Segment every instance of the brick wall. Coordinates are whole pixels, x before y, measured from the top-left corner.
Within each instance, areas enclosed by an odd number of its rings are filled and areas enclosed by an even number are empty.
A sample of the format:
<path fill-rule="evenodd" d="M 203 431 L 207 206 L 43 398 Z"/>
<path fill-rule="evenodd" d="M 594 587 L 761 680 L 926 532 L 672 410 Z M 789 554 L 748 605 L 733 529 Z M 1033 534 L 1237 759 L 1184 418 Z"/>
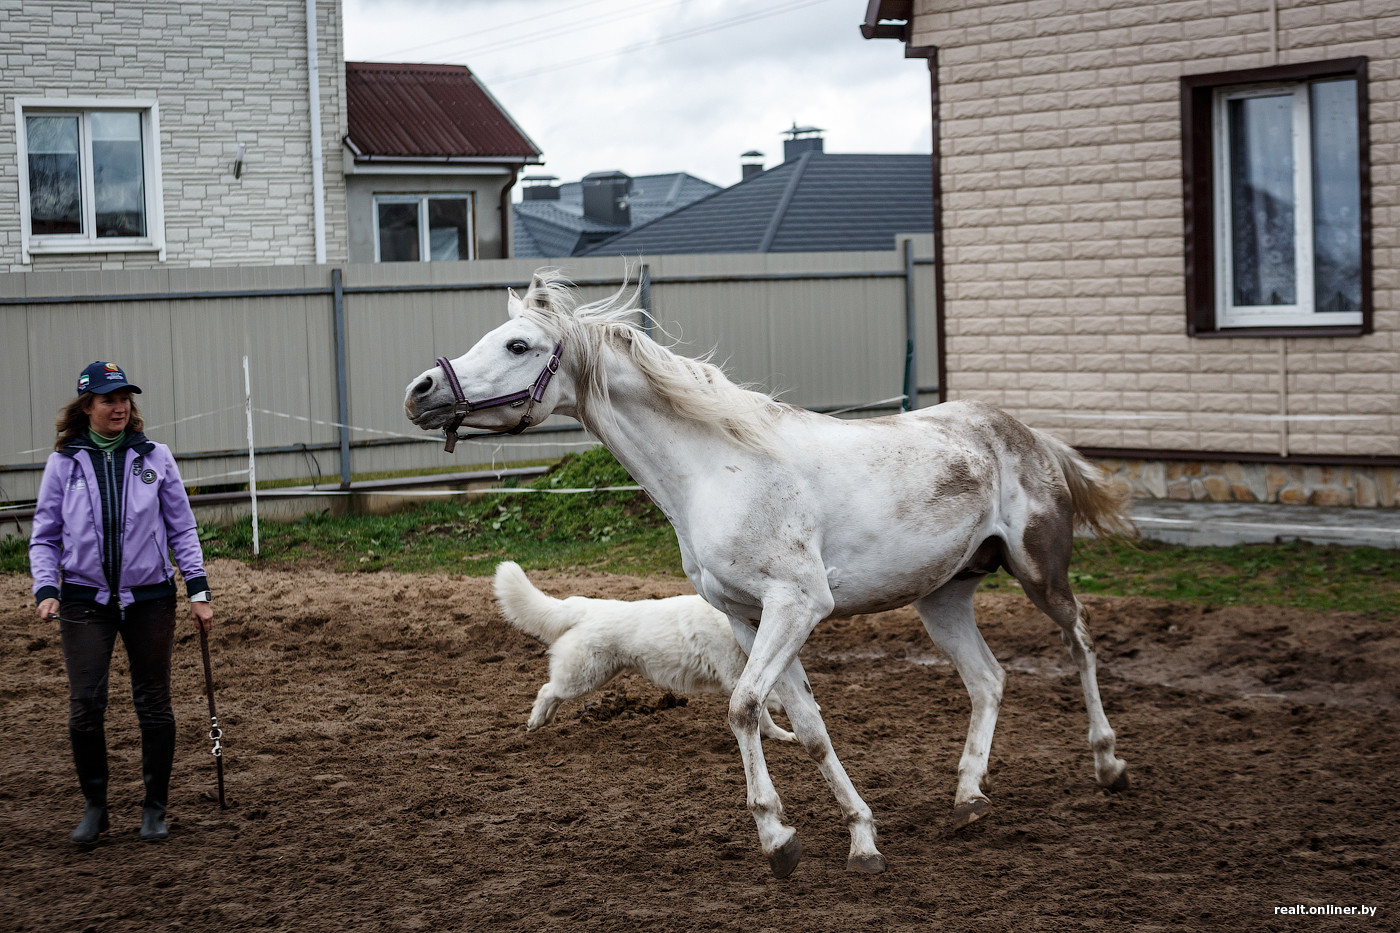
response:
<path fill-rule="evenodd" d="M 27 0 L 0 4 L 0 74 L 4 74 L 0 120 L 0 271 L 310 263 L 315 261 L 304 3 L 291 0 L 204 3 Z M 32 265 L 21 265 L 14 98 L 80 97 L 155 98 L 159 103 L 161 165 L 167 260 L 161 265 L 153 252 L 34 256 Z M 345 261 L 348 238 L 339 142 L 346 132 L 341 12 L 339 0 L 318 0 L 318 35 L 328 261 Z M 231 169 L 238 141 L 246 144 L 245 169 L 237 180 Z"/>
<path fill-rule="evenodd" d="M 1268 0 L 1026 0 L 1001 3 L 978 0 L 917 0 L 911 45 L 939 47 L 947 298 L 948 397 L 985 399 L 1082 447 L 1275 453 L 1400 456 L 1400 10 L 1395 3 L 1279 0 L 1275 51 Z M 1194 339 L 1186 336 L 1179 84 L 1180 76 L 1357 56 L 1369 56 L 1375 334 L 1354 338 Z M 1293 420 L 1279 420 L 1282 404 Z"/>

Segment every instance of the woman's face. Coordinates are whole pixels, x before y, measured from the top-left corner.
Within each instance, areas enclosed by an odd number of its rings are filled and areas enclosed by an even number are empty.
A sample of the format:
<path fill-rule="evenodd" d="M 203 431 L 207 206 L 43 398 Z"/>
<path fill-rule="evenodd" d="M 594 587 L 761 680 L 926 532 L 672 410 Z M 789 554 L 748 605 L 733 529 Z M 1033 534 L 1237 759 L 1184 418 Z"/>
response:
<path fill-rule="evenodd" d="M 115 390 L 104 394 L 91 394 L 85 409 L 89 418 L 89 425 L 99 433 L 111 437 L 121 433 L 126 427 L 130 418 L 130 392 Z"/>

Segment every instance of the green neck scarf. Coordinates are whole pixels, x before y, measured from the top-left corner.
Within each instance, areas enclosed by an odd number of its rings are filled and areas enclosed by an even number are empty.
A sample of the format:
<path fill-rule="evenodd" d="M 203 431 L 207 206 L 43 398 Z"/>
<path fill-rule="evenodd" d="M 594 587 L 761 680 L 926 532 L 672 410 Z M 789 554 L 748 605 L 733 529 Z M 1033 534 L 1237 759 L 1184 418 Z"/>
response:
<path fill-rule="evenodd" d="M 122 443 L 126 439 L 127 433 L 125 430 L 113 437 L 109 438 L 104 436 L 89 426 L 88 432 L 89 440 L 101 451 L 109 453 L 115 451 Z"/>

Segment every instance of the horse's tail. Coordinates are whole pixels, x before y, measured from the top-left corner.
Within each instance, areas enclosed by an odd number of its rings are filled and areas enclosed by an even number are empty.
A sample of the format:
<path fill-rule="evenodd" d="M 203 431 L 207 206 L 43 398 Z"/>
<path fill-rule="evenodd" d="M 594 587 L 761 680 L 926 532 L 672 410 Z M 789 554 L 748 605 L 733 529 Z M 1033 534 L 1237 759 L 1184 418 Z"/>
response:
<path fill-rule="evenodd" d="M 1107 480 L 1102 470 L 1092 464 L 1066 443 L 1041 431 L 1034 432 L 1053 454 L 1065 478 L 1071 500 L 1076 527 L 1090 530 L 1098 537 L 1118 536 L 1131 538 L 1137 536 L 1137 530 L 1128 514 L 1129 490 L 1125 487 L 1116 487 Z"/>
<path fill-rule="evenodd" d="M 574 615 L 563 608 L 562 601 L 544 594 L 532 584 L 520 566 L 511 560 L 497 565 L 494 577 L 494 591 L 501 613 L 512 626 L 551 645 L 572 627 L 575 621 Z"/>

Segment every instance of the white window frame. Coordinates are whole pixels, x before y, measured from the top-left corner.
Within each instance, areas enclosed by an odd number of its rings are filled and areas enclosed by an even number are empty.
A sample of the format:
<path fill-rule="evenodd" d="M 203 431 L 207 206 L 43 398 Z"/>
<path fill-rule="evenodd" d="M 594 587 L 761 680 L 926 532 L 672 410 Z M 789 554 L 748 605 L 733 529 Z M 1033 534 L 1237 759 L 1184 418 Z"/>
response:
<path fill-rule="evenodd" d="M 374 246 L 374 262 L 381 262 L 381 245 L 379 223 L 379 204 L 384 203 L 409 204 L 418 202 L 419 246 L 420 262 L 431 262 L 430 235 L 428 224 L 428 201 L 432 199 L 464 199 L 467 203 L 466 215 L 467 225 L 467 260 L 475 260 L 477 255 L 474 217 L 475 209 L 475 198 L 472 192 L 384 193 L 372 196 L 372 234 Z"/>
<path fill-rule="evenodd" d="M 12 110 L 15 114 L 21 221 L 21 263 L 29 264 L 33 255 L 129 252 L 156 252 L 158 261 L 166 260 L 160 149 L 159 108 L 157 100 L 145 98 L 14 98 Z M 96 237 L 91 144 L 88 115 L 94 111 L 137 111 L 141 115 L 144 183 L 147 235 L 142 237 Z M 28 153 L 26 116 L 76 115 L 81 118 L 79 152 L 84 234 L 33 235 L 31 231 Z"/>
<path fill-rule="evenodd" d="M 1212 121 L 1214 164 L 1215 273 L 1217 320 L 1221 328 L 1252 328 L 1272 326 L 1330 326 L 1363 324 L 1363 311 L 1318 313 L 1315 309 L 1311 143 L 1310 80 L 1241 87 L 1225 87 L 1215 90 Z M 1296 304 L 1285 306 L 1242 306 L 1234 304 L 1233 267 L 1231 259 L 1230 159 L 1227 114 L 1229 101 L 1254 97 L 1285 96 L 1283 91 L 1292 97 L 1292 128 Z"/>

